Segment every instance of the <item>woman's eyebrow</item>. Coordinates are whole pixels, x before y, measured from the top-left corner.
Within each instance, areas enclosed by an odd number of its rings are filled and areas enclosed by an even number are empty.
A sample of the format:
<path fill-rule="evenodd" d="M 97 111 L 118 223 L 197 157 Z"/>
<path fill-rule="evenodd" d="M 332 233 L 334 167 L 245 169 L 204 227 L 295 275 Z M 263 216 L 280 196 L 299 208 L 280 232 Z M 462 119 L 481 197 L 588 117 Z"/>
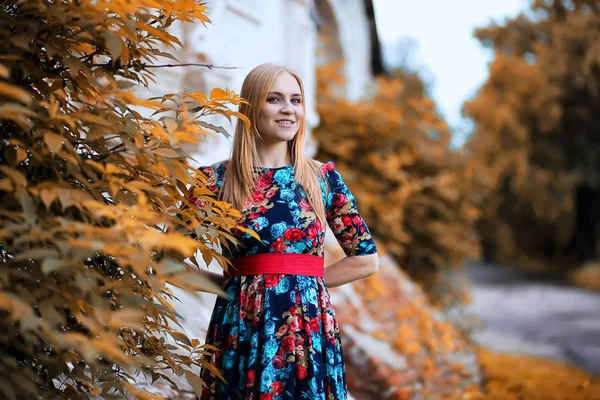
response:
<path fill-rule="evenodd" d="M 274 94 L 278 95 L 283 96 L 283 93 L 278 91 L 271 91 L 267 94 Z M 290 96 L 294 97 L 301 97 L 301 94 L 299 93 L 295 93 Z"/>

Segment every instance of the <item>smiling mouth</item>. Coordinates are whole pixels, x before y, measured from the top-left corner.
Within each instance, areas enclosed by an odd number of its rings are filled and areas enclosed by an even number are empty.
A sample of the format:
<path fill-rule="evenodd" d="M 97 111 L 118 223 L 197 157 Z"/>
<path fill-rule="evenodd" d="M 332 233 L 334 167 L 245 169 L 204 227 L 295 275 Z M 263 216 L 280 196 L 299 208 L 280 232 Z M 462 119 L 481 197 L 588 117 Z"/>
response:
<path fill-rule="evenodd" d="M 292 126 L 294 123 L 294 121 L 288 120 L 279 120 L 275 121 L 278 125 L 285 126 Z"/>

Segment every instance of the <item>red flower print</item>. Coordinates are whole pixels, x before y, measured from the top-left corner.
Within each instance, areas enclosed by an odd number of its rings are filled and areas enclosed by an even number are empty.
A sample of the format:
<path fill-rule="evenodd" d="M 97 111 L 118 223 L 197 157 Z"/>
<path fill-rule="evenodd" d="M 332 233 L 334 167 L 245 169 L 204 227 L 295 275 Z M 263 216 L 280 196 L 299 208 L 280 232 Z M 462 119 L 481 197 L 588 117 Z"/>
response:
<path fill-rule="evenodd" d="M 272 400 L 272 398 L 273 398 L 271 393 L 263 393 L 262 395 L 261 393 L 260 400 Z"/>
<path fill-rule="evenodd" d="M 289 324 L 290 326 L 290 331 L 295 332 L 299 331 L 299 325 L 298 316 L 295 316 L 291 321 Z"/>
<path fill-rule="evenodd" d="M 329 314 L 325 314 L 324 318 L 325 320 L 325 327 L 327 331 L 329 331 L 334 330 L 334 326 L 335 322 L 333 316 Z"/>
<path fill-rule="evenodd" d="M 306 369 L 307 368 L 302 365 L 297 365 L 296 368 L 296 378 L 301 380 L 306 378 L 308 374 Z"/>
<path fill-rule="evenodd" d="M 289 311 L 291 315 L 295 316 L 297 313 L 296 306 L 291 306 L 288 311 Z M 298 301 L 297 299 L 296 301 Z"/>
<path fill-rule="evenodd" d="M 282 347 L 284 351 L 289 353 L 290 352 L 294 351 L 295 347 L 295 339 L 293 335 L 288 335 L 283 338 L 282 343 Z"/>
<path fill-rule="evenodd" d="M 260 217 L 260 214 L 256 213 L 250 213 L 248 216 L 249 219 L 254 220 Z"/>
<path fill-rule="evenodd" d="M 254 386 L 255 375 L 255 371 L 256 370 L 252 369 L 248 371 L 247 376 L 247 382 L 246 387 L 248 388 Z"/>
<path fill-rule="evenodd" d="M 351 225 L 352 225 L 352 217 L 345 215 L 343 216 L 342 217 L 342 221 L 344 226 L 347 227 Z"/>
<path fill-rule="evenodd" d="M 315 239 L 317 236 L 319 232 L 319 231 L 316 226 L 316 223 L 310 224 L 306 231 L 307 236 L 311 239 Z"/>
<path fill-rule="evenodd" d="M 291 229 L 286 229 L 284 232 L 284 238 L 289 241 L 294 242 L 298 241 L 303 238 L 305 234 L 301 229 L 295 228 L 289 228 Z"/>
<path fill-rule="evenodd" d="M 310 328 L 311 330 L 316 332 L 320 330 L 320 327 L 318 318 L 314 317 L 315 318 L 311 318 L 309 324 L 310 324 Z"/>
<path fill-rule="evenodd" d="M 265 277 L 265 287 L 276 287 L 279 282 L 279 276 L 275 274 L 266 274 Z"/>
<path fill-rule="evenodd" d="M 271 199 L 275 194 L 276 193 L 276 189 L 272 188 L 265 193 L 265 196 L 267 199 Z"/>
<path fill-rule="evenodd" d="M 319 219 L 316 219 L 313 224 L 314 226 L 318 231 L 322 231 L 322 227 L 321 223 Z"/>
<path fill-rule="evenodd" d="M 260 203 L 264 200 L 265 194 L 265 193 L 255 190 L 253 193 L 252 198 L 252 202 L 256 203 Z"/>
<path fill-rule="evenodd" d="M 233 228 L 231 231 L 233 235 L 233 236 L 237 237 L 241 237 L 243 234 L 243 233 L 240 229 L 236 228 Z"/>
<path fill-rule="evenodd" d="M 263 174 L 259 176 L 259 177 L 256 181 L 256 189 L 262 191 L 263 191 L 269 188 L 272 184 L 272 178 L 273 177 L 268 174 Z"/>
<path fill-rule="evenodd" d="M 282 381 L 276 381 L 271 384 L 271 388 L 273 393 L 273 396 L 277 397 L 278 396 L 284 391 L 285 387 Z"/>
<path fill-rule="evenodd" d="M 272 363 L 273 367 L 276 369 L 283 369 L 286 363 L 284 358 L 280 355 L 277 355 L 273 358 Z"/>
<path fill-rule="evenodd" d="M 303 198 L 299 203 L 300 208 L 301 208 L 304 210 L 312 210 L 312 207 L 307 198 Z"/>
<path fill-rule="evenodd" d="M 341 193 L 335 193 L 333 196 L 332 201 L 332 205 L 337 208 L 338 207 L 343 207 L 347 200 L 347 196 L 345 194 Z"/>
<path fill-rule="evenodd" d="M 300 345 L 295 347 L 295 355 L 296 359 L 302 359 L 304 355 L 304 346 Z"/>
<path fill-rule="evenodd" d="M 260 206 L 257 211 L 259 214 L 263 214 L 267 212 L 267 208 L 263 206 Z"/>
<path fill-rule="evenodd" d="M 328 171 L 333 171 L 335 166 L 336 165 L 332 162 L 327 162 L 329 163 L 323 164 L 321 165 L 321 169 L 323 173 L 326 173 Z"/>
<path fill-rule="evenodd" d="M 356 214 L 352 216 L 352 221 L 355 226 L 359 226 L 362 225 L 363 221 L 362 217 L 358 214 Z"/>
<path fill-rule="evenodd" d="M 276 253 L 283 253 L 287 249 L 287 245 L 282 237 L 278 237 L 272 244 L 272 250 Z"/>
<path fill-rule="evenodd" d="M 341 218 L 335 218 L 332 223 L 333 227 L 332 230 L 335 232 L 341 232 L 345 227 L 344 223 L 343 223 Z"/>
<path fill-rule="evenodd" d="M 281 336 L 287 333 L 289 329 L 289 326 L 284 324 L 278 330 L 277 335 L 280 336 Z"/>

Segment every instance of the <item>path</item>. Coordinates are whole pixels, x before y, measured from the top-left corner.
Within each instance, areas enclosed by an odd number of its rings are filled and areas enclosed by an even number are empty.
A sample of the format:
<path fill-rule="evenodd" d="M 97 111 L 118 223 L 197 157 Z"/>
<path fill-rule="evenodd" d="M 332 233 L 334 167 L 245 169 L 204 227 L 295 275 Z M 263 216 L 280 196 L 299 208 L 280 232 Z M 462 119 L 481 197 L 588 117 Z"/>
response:
<path fill-rule="evenodd" d="M 467 271 L 473 282 L 473 302 L 469 309 L 480 317 L 485 327 L 474 334 L 475 341 L 495 350 L 553 358 L 583 368 L 600 376 L 600 292 L 594 292 L 555 282 L 509 268 L 486 264 L 467 264 Z"/>

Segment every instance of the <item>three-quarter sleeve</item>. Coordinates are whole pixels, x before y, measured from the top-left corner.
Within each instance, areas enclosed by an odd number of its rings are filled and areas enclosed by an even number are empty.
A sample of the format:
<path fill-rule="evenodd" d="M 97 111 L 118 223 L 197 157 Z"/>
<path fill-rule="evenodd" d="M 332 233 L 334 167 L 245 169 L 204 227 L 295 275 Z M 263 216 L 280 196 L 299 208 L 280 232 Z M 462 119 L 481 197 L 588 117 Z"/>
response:
<path fill-rule="evenodd" d="M 373 254 L 377 252 L 376 246 L 369 230 L 365 222 L 359 212 L 355 198 L 346 185 L 338 171 L 336 171 L 333 161 L 323 165 L 323 169 L 326 177 L 329 188 L 325 204 L 327 221 L 337 240 L 347 256 L 357 256 Z"/>

